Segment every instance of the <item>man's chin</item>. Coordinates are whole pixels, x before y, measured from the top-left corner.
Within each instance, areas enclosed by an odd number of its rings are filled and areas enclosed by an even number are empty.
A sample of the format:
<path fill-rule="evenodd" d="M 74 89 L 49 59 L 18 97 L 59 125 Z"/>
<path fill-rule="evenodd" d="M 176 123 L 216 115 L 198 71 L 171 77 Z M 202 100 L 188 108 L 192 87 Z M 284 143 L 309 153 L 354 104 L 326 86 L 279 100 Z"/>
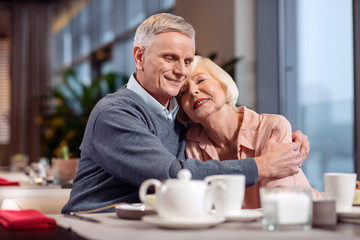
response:
<path fill-rule="evenodd" d="M 168 92 L 171 97 L 175 97 L 179 94 L 180 90 L 180 88 L 174 88 L 172 89 Z"/>

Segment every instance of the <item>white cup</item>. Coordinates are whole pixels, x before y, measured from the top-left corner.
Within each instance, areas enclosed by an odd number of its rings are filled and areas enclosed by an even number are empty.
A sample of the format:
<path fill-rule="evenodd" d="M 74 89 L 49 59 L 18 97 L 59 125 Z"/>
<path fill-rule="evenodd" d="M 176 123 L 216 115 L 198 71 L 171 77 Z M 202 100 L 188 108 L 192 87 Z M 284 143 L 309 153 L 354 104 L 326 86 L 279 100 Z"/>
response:
<path fill-rule="evenodd" d="M 331 198 L 336 200 L 336 211 L 339 212 L 347 211 L 351 211 L 355 193 L 356 183 L 356 173 L 324 173 L 324 184 L 325 194 L 327 198 Z"/>
<path fill-rule="evenodd" d="M 231 216 L 238 215 L 241 210 L 244 198 L 245 186 L 245 175 L 213 175 L 205 178 L 204 181 L 211 185 L 215 185 L 219 188 L 215 193 L 214 203 L 216 215 L 225 216 Z"/>

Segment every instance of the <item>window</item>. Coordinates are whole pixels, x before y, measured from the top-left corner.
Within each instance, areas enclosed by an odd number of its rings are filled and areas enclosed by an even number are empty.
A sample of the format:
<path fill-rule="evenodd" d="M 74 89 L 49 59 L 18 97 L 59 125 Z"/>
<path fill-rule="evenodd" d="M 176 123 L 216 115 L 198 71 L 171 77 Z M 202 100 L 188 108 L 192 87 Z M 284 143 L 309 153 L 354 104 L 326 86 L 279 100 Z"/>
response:
<path fill-rule="evenodd" d="M 10 110 L 10 89 L 9 66 L 9 54 L 10 44 L 7 39 L 0 39 L 0 144 L 9 144 L 10 138 L 10 128 L 9 124 Z"/>
<path fill-rule="evenodd" d="M 297 4 L 297 23 L 298 35 L 297 40 L 298 44 L 297 51 L 298 73 L 297 78 L 298 104 L 297 102 L 298 116 L 298 127 L 308 135 L 311 143 L 311 152 L 308 159 L 303 166 L 303 170 L 315 187 L 322 189 L 323 172 L 354 172 L 353 139 L 354 125 L 353 64 L 352 0 L 319 0 L 315 1 L 309 0 L 299 0 Z"/>
<path fill-rule="evenodd" d="M 298 129 L 308 135 L 311 146 L 310 155 L 302 167 L 311 185 L 320 191 L 323 191 L 323 172 L 354 172 L 354 145 L 354 132 L 357 123 L 354 119 L 354 72 L 353 11 L 353 0 L 278 0 L 274 1 L 258 0 L 257 9 L 257 31 L 258 41 L 257 45 L 258 59 L 258 111 L 262 112 L 282 114 L 289 120 L 294 130 Z"/>
<path fill-rule="evenodd" d="M 55 80 L 59 78 L 64 70 L 71 68 L 76 72 L 79 78 L 83 80 L 86 84 L 100 75 L 105 74 L 111 71 L 121 74 L 129 75 L 135 71 L 135 67 L 132 56 L 133 38 L 136 28 L 147 16 L 163 11 L 171 11 L 175 4 L 175 0 L 91 0 L 88 4 L 81 9 L 79 13 L 70 20 L 66 26 L 54 33 L 54 76 Z"/>

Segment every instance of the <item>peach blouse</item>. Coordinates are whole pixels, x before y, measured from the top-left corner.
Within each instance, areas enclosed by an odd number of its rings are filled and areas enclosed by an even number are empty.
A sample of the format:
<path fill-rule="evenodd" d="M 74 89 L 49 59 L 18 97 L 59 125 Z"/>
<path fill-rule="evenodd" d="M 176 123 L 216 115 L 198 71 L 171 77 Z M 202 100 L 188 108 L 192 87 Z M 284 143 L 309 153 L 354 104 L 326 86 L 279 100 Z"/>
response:
<path fill-rule="evenodd" d="M 280 130 L 280 136 L 278 140 L 279 143 L 287 143 L 292 141 L 292 130 L 289 121 L 284 117 L 280 115 L 266 114 L 259 114 L 243 106 L 238 108 L 239 112 L 243 113 L 243 119 L 238 136 L 237 145 L 238 159 L 250 158 L 260 156 L 263 149 L 267 141 L 270 137 L 272 130 L 277 126 Z M 253 186 L 246 188 L 243 208 L 260 208 L 260 203 L 259 188 L 263 186 L 270 187 L 276 187 L 295 186 L 312 188 L 301 168 L 299 173 L 294 175 L 283 178 L 264 179 Z M 186 153 L 188 158 L 196 158 L 202 161 L 213 159 L 219 159 L 217 152 L 211 141 L 203 130 L 201 125 L 197 124 L 188 129 L 186 139 Z M 320 193 L 314 189 L 312 189 L 313 198 L 320 197 Z"/>

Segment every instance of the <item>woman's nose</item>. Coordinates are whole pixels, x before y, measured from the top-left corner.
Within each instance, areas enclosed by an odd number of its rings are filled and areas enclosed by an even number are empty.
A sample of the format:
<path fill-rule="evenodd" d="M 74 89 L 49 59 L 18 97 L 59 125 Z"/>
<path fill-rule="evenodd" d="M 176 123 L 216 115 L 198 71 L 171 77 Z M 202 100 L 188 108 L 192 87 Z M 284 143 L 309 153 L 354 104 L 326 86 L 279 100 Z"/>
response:
<path fill-rule="evenodd" d="M 189 90 L 191 97 L 192 97 L 196 96 L 199 92 L 198 88 L 194 85 L 193 84 L 189 84 Z"/>

